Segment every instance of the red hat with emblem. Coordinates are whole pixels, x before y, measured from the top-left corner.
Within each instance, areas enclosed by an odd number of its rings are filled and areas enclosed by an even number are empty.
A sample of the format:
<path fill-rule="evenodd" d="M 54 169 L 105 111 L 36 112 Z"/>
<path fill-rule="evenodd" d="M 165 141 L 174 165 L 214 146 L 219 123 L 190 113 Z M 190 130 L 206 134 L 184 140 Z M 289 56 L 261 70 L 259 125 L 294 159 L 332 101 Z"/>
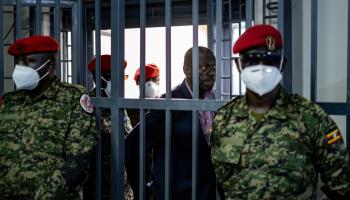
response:
<path fill-rule="evenodd" d="M 256 47 L 264 46 L 268 48 L 269 50 L 273 50 L 282 48 L 282 38 L 280 33 L 277 29 L 270 25 L 266 25 L 262 24 L 263 25 L 256 25 L 246 30 L 238 39 L 235 43 L 233 47 L 233 53 L 240 53 L 245 51 L 251 48 Z"/>
<path fill-rule="evenodd" d="M 100 64 L 101 68 L 101 72 L 110 72 L 111 68 L 111 55 L 101 55 L 101 66 Z M 96 58 L 92 59 L 88 65 L 88 69 L 93 72 L 95 71 L 96 67 Z M 127 63 L 124 59 L 124 69 L 127 65 Z"/>
<path fill-rule="evenodd" d="M 16 40 L 14 44 L 13 44 L 9 47 L 8 52 L 10 55 L 17 56 L 26 55 L 36 53 L 53 52 L 57 52 L 59 48 L 59 43 L 53 38 L 49 36 L 45 36 L 35 35 L 37 36 L 33 36 Z"/>
<path fill-rule="evenodd" d="M 146 77 L 146 81 L 152 78 L 155 78 L 159 76 L 159 69 L 157 65 L 155 64 L 147 64 L 145 67 Z M 138 68 L 135 74 L 134 79 L 136 81 L 140 81 L 140 68 Z"/>

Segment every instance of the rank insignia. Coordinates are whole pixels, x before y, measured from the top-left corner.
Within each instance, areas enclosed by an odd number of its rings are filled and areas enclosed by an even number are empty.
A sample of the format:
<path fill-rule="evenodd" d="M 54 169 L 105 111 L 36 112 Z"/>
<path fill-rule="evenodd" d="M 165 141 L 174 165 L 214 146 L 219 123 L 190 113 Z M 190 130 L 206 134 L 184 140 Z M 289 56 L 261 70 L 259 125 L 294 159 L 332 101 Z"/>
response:
<path fill-rule="evenodd" d="M 330 145 L 331 145 L 339 141 L 341 137 L 340 134 L 339 129 L 336 129 L 327 134 L 327 144 Z"/>

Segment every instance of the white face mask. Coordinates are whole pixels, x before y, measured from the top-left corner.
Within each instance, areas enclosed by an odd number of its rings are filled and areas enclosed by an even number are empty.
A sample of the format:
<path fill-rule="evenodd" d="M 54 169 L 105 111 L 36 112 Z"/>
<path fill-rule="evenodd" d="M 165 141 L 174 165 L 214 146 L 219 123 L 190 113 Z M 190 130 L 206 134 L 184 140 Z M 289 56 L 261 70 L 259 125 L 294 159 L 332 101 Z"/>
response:
<path fill-rule="evenodd" d="M 40 78 L 40 77 L 37 71 L 44 67 L 51 60 L 47 60 L 44 64 L 42 64 L 39 68 L 35 69 L 32 68 L 24 65 L 18 64 L 15 65 L 15 67 L 14 71 L 12 75 L 12 78 L 18 90 L 19 89 L 32 90 L 38 86 L 39 82 L 49 74 L 49 72 L 48 72 L 45 74 Z"/>
<path fill-rule="evenodd" d="M 111 97 L 111 81 L 107 81 L 106 79 L 101 76 L 101 79 L 107 83 L 107 85 L 104 89 L 105 92 L 108 97 Z"/>
<path fill-rule="evenodd" d="M 145 97 L 148 98 L 154 98 L 158 96 L 159 90 L 159 85 L 153 81 L 148 81 L 146 82 L 145 83 Z"/>
<path fill-rule="evenodd" d="M 251 66 L 244 68 L 244 69 L 241 74 L 242 79 L 245 84 L 247 88 L 259 95 L 262 96 L 267 93 L 271 91 L 278 85 L 282 78 L 281 72 L 279 71 L 277 67 L 260 64 L 258 65 Z"/>

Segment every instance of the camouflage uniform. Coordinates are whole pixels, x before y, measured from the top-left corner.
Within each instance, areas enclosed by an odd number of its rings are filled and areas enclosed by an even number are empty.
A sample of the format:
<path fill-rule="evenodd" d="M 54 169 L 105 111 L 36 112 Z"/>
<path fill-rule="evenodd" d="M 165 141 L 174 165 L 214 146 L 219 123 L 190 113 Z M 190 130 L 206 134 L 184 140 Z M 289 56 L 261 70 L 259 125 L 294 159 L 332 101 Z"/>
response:
<path fill-rule="evenodd" d="M 28 91 L 22 90 L 6 94 L 3 99 L 3 103 L 0 108 L 0 199 L 80 199 L 79 188 L 86 177 L 90 163 L 89 158 L 97 137 L 95 120 L 94 116 L 84 111 L 80 104 L 80 98 L 84 91 L 83 87 L 60 82 L 55 78 L 50 86 L 39 96 L 33 98 L 29 95 Z"/>
<path fill-rule="evenodd" d="M 101 199 L 111 199 L 111 181 L 112 183 L 111 176 L 111 128 L 110 109 L 102 109 L 102 128 L 101 132 L 102 136 L 101 151 L 101 165 L 102 169 L 101 186 L 102 189 L 101 194 Z M 96 170 L 95 166 L 96 158 L 95 156 L 93 160 L 95 165 L 91 168 L 90 173 L 89 179 L 84 187 L 84 199 L 90 199 L 92 200 L 96 198 L 95 184 L 96 180 Z M 131 123 L 126 111 L 124 109 L 124 122 L 125 136 L 131 132 L 132 128 Z M 133 200 L 133 193 L 131 188 L 126 179 L 125 180 L 125 185 L 124 198 L 127 200 Z M 94 88 L 88 95 L 92 97 L 96 96 L 96 92 Z"/>
<path fill-rule="evenodd" d="M 347 152 L 342 139 L 333 144 L 328 144 L 327 137 L 332 131 L 336 131 L 340 134 L 336 125 L 328 115 L 317 105 L 297 95 L 289 94 L 282 88 L 279 93 L 274 106 L 266 113 L 261 121 L 257 122 L 248 107 L 246 97 L 238 97 L 220 109 L 215 116 L 212 137 L 213 141 L 212 158 L 217 178 L 223 190 L 226 199 L 247 199 L 251 200 L 260 199 L 310 199 L 314 198 L 317 179 L 317 173 L 320 173 L 325 189 L 339 195 L 343 195 L 350 190 L 349 162 Z"/>

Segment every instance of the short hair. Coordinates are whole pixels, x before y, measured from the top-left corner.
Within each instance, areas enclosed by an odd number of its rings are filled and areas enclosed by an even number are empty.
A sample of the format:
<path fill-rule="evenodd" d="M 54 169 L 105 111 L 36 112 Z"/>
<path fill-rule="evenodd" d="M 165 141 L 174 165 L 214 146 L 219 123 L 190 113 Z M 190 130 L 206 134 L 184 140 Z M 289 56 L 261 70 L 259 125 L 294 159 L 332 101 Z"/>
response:
<path fill-rule="evenodd" d="M 202 65 L 206 63 L 202 63 L 208 60 L 211 60 L 215 62 L 215 57 L 213 52 L 209 49 L 205 47 L 201 46 L 198 47 L 199 57 L 199 65 Z M 184 65 L 188 65 L 188 66 L 192 67 L 192 55 L 193 47 L 192 47 L 185 53 L 184 60 Z"/>

